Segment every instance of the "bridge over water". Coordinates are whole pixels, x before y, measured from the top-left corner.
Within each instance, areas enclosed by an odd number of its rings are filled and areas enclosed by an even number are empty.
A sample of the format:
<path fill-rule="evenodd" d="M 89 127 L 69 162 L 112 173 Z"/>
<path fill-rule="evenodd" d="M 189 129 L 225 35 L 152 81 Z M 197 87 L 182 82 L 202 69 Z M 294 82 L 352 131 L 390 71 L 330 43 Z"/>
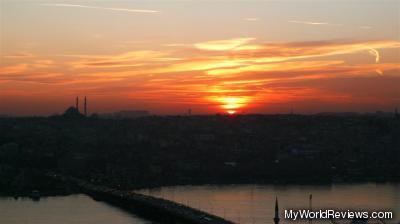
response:
<path fill-rule="evenodd" d="M 182 224 L 233 224 L 233 222 L 222 218 L 215 215 L 204 212 L 179 203 L 151 196 L 141 194 L 130 191 L 125 191 L 114 189 L 108 187 L 95 185 L 89 182 L 80 179 L 69 177 L 65 177 L 60 175 L 50 174 L 49 176 L 64 182 L 78 188 L 79 190 L 97 200 L 100 200 L 117 206 L 147 218 L 161 223 Z"/>

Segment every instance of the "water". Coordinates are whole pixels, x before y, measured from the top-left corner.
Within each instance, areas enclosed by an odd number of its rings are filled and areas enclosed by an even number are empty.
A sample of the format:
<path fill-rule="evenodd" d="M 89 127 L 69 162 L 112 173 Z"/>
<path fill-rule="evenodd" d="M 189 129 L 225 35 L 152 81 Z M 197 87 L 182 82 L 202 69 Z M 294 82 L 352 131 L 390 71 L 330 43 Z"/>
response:
<path fill-rule="evenodd" d="M 279 197 L 279 203 L 282 216 L 282 209 L 295 208 L 308 208 L 309 193 L 313 193 L 313 208 L 333 208 L 380 211 L 385 210 L 393 211 L 396 217 L 387 223 L 400 223 L 400 184 L 345 184 L 330 186 L 302 186 L 294 185 L 284 186 L 262 185 L 238 185 L 216 186 L 186 186 L 166 187 L 148 190 L 142 190 L 138 192 L 175 201 L 215 214 L 241 224 L 258 224 L 273 223 L 275 195 Z M 38 202 L 25 198 L 16 200 L 12 198 L 0 198 L 0 224 L 110 224 L 150 224 L 151 222 L 140 218 L 130 213 L 102 202 L 95 201 L 89 197 L 81 194 L 66 196 L 41 198 Z M 280 223 L 288 223 L 283 218 Z M 320 222 L 312 222 L 317 224 Z"/>
<path fill-rule="evenodd" d="M 111 224 L 149 224 L 151 223 L 132 214 L 102 202 L 96 201 L 85 195 L 80 194 L 77 195 L 50 197 L 41 198 L 40 201 L 33 201 L 28 198 L 21 198 L 17 200 L 13 198 L 0 198 L 0 223 L 3 224 Z"/>
<path fill-rule="evenodd" d="M 313 197 L 312 203 L 313 209 L 322 208 L 327 208 L 347 210 L 394 211 L 395 218 L 391 220 L 387 220 L 388 223 L 400 223 L 400 184 L 342 184 L 344 185 L 322 186 L 298 186 L 294 185 L 286 186 L 260 185 L 240 185 L 218 186 L 186 186 L 166 187 L 148 190 L 142 190 L 138 192 L 182 203 L 201 210 L 206 211 L 239 223 L 249 224 L 266 223 L 273 223 L 275 196 L 278 196 L 282 216 L 282 210 L 292 208 L 308 208 L 309 204 L 309 194 L 312 193 Z M 282 220 L 282 224 L 289 220 Z"/>

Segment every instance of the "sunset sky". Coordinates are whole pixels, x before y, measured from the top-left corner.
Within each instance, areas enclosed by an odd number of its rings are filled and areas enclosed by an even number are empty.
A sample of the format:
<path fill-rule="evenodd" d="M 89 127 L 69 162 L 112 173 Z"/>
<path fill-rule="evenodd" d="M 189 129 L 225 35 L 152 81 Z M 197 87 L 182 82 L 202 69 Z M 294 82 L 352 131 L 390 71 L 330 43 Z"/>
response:
<path fill-rule="evenodd" d="M 157 0 L 82 1 L 20 0 L 0 0 L 0 114 L 25 115 L 46 115 L 63 112 L 67 107 L 74 105 L 76 96 L 88 96 L 89 112 L 102 113 L 123 110 L 148 110 L 155 114 L 184 114 L 190 107 L 193 114 L 236 113 L 287 113 L 292 109 L 298 113 L 313 113 L 327 111 L 345 111 L 368 112 L 379 110 L 393 111 L 395 107 L 400 107 L 400 1 L 396 0 L 235 0 Z"/>

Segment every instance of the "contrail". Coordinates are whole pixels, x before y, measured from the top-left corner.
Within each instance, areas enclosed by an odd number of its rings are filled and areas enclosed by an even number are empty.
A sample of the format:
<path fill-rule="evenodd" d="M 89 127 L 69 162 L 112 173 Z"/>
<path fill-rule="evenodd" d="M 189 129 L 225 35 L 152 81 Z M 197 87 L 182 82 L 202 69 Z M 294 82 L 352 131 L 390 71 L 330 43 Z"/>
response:
<path fill-rule="evenodd" d="M 160 12 L 155 10 L 139 9 L 133 9 L 121 8 L 103 7 L 90 6 L 86 5 L 74 4 L 69 4 L 53 3 L 49 3 L 47 4 L 41 4 L 44 6 L 64 7 L 76 7 L 80 8 L 97 9 L 103 10 L 120 11 L 126 12 L 141 13 L 158 13 Z"/>
<path fill-rule="evenodd" d="M 374 56 L 375 56 L 375 63 L 379 63 L 380 61 L 380 56 L 379 51 L 373 48 L 369 47 L 369 53 Z M 380 75 L 383 75 L 383 71 L 379 69 L 376 69 L 375 72 Z"/>
<path fill-rule="evenodd" d="M 369 48 L 369 53 L 374 56 L 375 56 L 375 63 L 379 63 L 380 61 L 380 55 L 378 50 L 377 52 L 377 50 L 373 48 Z"/>

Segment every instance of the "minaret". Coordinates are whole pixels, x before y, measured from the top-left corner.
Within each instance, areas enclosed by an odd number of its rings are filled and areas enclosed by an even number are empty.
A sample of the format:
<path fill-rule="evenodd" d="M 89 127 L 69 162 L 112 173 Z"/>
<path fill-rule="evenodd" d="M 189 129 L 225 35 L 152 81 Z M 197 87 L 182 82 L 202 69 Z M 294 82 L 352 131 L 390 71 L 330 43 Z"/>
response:
<path fill-rule="evenodd" d="M 275 215 L 274 220 L 273 218 L 275 224 L 279 224 L 280 219 L 279 217 L 279 213 L 278 200 L 276 196 L 275 209 Z"/>
<path fill-rule="evenodd" d="M 87 116 L 87 100 L 85 95 L 84 102 L 84 115 Z"/>
<path fill-rule="evenodd" d="M 312 211 L 312 194 L 310 194 L 309 197 L 309 210 Z M 310 217 L 309 222 L 309 224 L 312 224 L 312 220 Z"/>
<path fill-rule="evenodd" d="M 77 95 L 76 100 L 76 108 L 79 113 L 79 99 Z"/>

